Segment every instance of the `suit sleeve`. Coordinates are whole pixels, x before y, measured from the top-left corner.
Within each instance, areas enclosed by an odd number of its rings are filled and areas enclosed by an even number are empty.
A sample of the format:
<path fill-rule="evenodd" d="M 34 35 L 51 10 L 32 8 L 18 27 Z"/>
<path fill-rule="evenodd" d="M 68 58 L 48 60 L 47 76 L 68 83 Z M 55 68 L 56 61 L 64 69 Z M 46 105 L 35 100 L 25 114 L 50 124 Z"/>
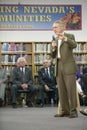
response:
<path fill-rule="evenodd" d="M 39 70 L 38 73 L 38 78 L 39 84 L 43 86 L 47 84 L 44 82 L 42 77 L 43 77 L 41 70 Z"/>
<path fill-rule="evenodd" d="M 2 77 L 2 82 L 5 83 L 6 83 L 7 79 L 7 75 L 5 70 L 3 70 Z"/>
<path fill-rule="evenodd" d="M 29 71 L 29 77 L 28 86 L 32 87 L 33 83 L 32 71 L 31 70 L 27 70 Z"/>
<path fill-rule="evenodd" d="M 67 41 L 66 42 L 69 46 L 69 47 L 73 49 L 77 47 L 77 41 L 76 43 L 75 38 L 73 34 L 69 34 L 71 35 L 67 35 Z"/>
<path fill-rule="evenodd" d="M 13 84 L 18 85 L 16 86 L 21 86 L 21 82 L 17 80 L 17 75 L 18 73 L 17 68 L 14 68 L 12 73 L 11 82 Z"/>
<path fill-rule="evenodd" d="M 51 45 L 51 56 L 53 59 L 56 58 L 57 52 L 57 48 L 56 46 L 54 50 Z"/>

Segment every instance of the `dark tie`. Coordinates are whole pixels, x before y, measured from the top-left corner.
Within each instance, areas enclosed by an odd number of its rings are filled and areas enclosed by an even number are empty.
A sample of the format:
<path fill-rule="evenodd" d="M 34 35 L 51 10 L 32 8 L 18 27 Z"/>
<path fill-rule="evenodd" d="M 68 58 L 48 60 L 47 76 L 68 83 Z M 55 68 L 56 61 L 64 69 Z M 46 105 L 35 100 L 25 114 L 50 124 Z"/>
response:
<path fill-rule="evenodd" d="M 25 73 L 25 69 L 26 68 L 22 67 L 22 82 L 25 83 L 26 78 Z"/>
<path fill-rule="evenodd" d="M 48 68 L 46 68 L 46 74 L 49 78 Z"/>

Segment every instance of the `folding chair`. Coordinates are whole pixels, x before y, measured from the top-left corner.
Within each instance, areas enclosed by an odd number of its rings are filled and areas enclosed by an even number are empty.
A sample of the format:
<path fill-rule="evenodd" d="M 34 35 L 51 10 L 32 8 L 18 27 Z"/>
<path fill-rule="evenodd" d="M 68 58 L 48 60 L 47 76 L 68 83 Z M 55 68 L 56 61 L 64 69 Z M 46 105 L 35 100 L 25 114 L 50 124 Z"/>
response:
<path fill-rule="evenodd" d="M 29 99 L 29 93 L 32 92 L 28 89 L 23 90 L 25 89 L 18 89 L 17 92 L 20 93 L 25 93 L 26 95 L 23 99 L 27 101 L 28 104 L 26 105 L 34 107 L 34 105 L 30 98 Z M 27 98 L 28 97 L 28 100 Z M 28 95 L 28 96 L 27 96 L 27 95 Z"/>

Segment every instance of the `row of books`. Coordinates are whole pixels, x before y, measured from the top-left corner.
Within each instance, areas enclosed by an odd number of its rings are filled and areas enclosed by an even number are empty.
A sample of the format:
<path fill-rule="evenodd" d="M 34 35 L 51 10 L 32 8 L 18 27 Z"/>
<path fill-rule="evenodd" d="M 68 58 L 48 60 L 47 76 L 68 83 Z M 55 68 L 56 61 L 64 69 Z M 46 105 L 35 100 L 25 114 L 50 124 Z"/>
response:
<path fill-rule="evenodd" d="M 87 43 L 85 43 L 79 44 L 81 43 L 77 44 L 77 47 L 72 51 L 75 52 L 87 52 Z"/>
<path fill-rule="evenodd" d="M 32 64 L 32 55 L 19 54 L 11 55 L 5 54 L 7 55 L 2 55 L 2 64 L 15 64 L 16 63 L 18 58 L 21 57 L 25 57 L 26 60 L 28 64 Z M 45 59 L 50 57 L 50 55 L 44 54 L 38 54 L 34 56 L 34 63 L 37 64 L 42 64 Z"/>
<path fill-rule="evenodd" d="M 2 55 L 2 64 L 15 64 L 16 63 L 18 58 L 21 57 L 25 57 L 26 60 L 28 64 L 31 64 L 32 62 L 32 56 L 30 55 L 25 55 L 17 54 L 15 55 Z"/>
<path fill-rule="evenodd" d="M 37 64 L 42 64 L 45 59 L 50 57 L 50 55 L 44 54 L 38 54 L 34 56 L 34 63 Z"/>
<path fill-rule="evenodd" d="M 50 53 L 50 44 L 44 43 L 35 43 L 34 46 L 34 52 L 46 52 Z"/>
<path fill-rule="evenodd" d="M 15 55 L 2 55 L 2 64 L 3 64 L 14 63 L 12 64 L 16 63 L 17 59 L 22 56 L 19 54 Z"/>
<path fill-rule="evenodd" d="M 87 54 L 83 55 L 74 55 L 75 61 L 80 63 L 81 62 L 86 62 L 87 64 Z"/>
<path fill-rule="evenodd" d="M 2 46 L 2 51 L 25 51 L 25 44 L 21 43 L 20 44 L 16 44 L 13 42 L 9 43 L 3 43 Z"/>
<path fill-rule="evenodd" d="M 2 43 L 2 50 L 1 48 L 2 52 L 5 51 L 5 52 L 7 51 L 11 52 L 9 51 L 25 51 L 23 52 L 27 51 L 31 51 L 32 53 L 32 44 L 26 43 L 19 43 L 9 42 L 11 43 L 7 42 L 3 42 L 5 43 Z M 45 43 L 41 42 L 43 43 L 34 43 L 34 52 L 39 52 L 37 53 L 42 52 L 46 52 L 50 53 L 50 43 Z M 79 44 L 81 43 L 77 44 L 77 47 L 72 51 L 75 52 L 87 52 L 87 43 L 85 43 Z"/>
<path fill-rule="evenodd" d="M 12 42 L 10 43 L 2 43 L 2 49 L 1 47 L 2 52 L 26 52 L 24 51 L 32 52 L 32 44 L 26 43 L 16 43 Z M 48 43 L 34 43 L 34 52 L 39 52 L 37 53 L 42 52 L 46 52 L 50 53 L 50 44 Z"/>

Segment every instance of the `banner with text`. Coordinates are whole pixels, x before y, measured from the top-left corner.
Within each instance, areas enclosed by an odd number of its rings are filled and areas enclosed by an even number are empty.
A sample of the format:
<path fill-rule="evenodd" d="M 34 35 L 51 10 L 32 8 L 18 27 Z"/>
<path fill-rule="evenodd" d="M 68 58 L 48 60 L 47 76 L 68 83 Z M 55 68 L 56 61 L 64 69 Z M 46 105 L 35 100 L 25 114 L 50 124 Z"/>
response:
<path fill-rule="evenodd" d="M 81 30 L 82 28 L 82 18 L 81 13 L 82 15 L 81 5 L 0 5 L 0 30 L 18 30 L 29 30 L 52 30 L 52 25 L 54 21 L 58 20 L 62 20 L 64 22 L 65 26 L 65 30 Z"/>

